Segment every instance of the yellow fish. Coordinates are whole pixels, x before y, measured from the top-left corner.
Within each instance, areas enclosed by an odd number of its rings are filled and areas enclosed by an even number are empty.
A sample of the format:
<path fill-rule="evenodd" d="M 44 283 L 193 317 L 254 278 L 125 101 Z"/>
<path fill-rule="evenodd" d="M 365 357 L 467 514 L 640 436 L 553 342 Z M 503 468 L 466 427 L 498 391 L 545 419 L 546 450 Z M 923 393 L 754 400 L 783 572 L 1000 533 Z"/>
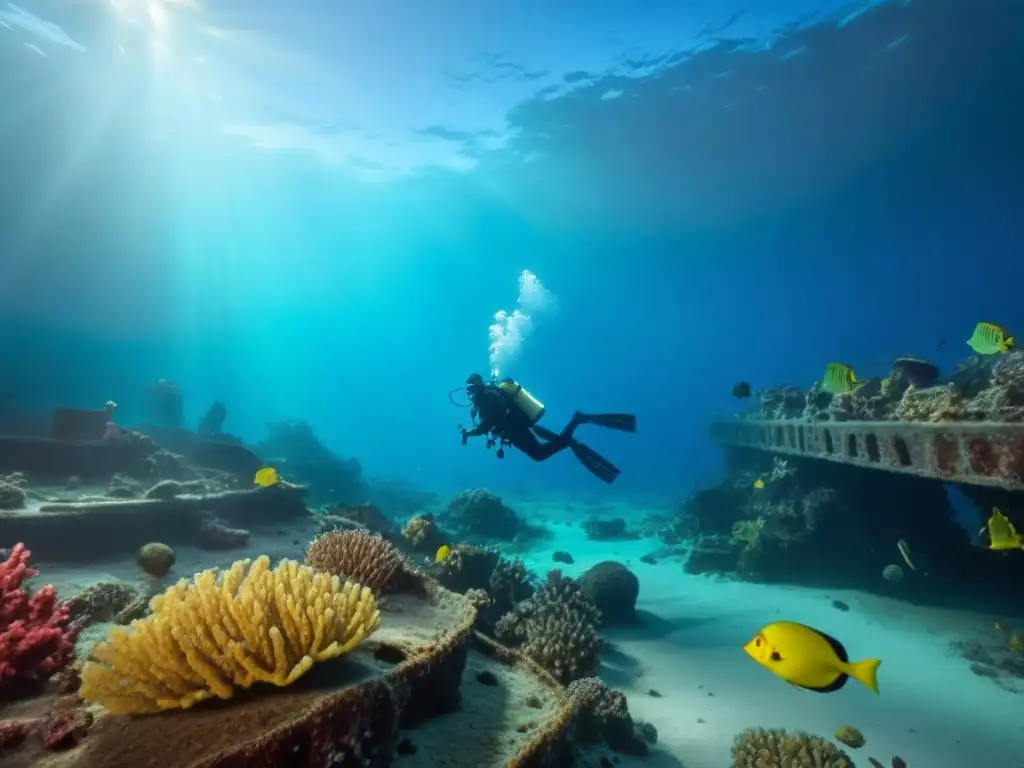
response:
<path fill-rule="evenodd" d="M 756 489 L 763 489 L 765 486 L 763 479 L 759 478 L 753 482 L 753 487 Z"/>
<path fill-rule="evenodd" d="M 966 343 L 977 353 L 987 355 L 1005 353 L 1014 345 L 1014 338 L 1008 335 L 1006 329 L 997 324 L 979 321 L 971 337 Z"/>
<path fill-rule="evenodd" d="M 1011 637 L 1008 644 L 1011 650 L 1019 653 L 1024 651 L 1024 638 L 1020 634 L 1014 633 Z"/>
<path fill-rule="evenodd" d="M 451 553 L 451 549 L 447 544 L 440 546 L 437 551 L 435 557 L 435 562 L 439 564 L 443 563 L 447 560 Z"/>
<path fill-rule="evenodd" d="M 822 383 L 824 390 L 832 394 L 841 394 L 853 391 L 856 387 L 858 383 L 853 370 L 851 366 L 843 363 L 832 362 L 827 365 Z"/>
<path fill-rule="evenodd" d="M 851 663 L 845 649 L 838 640 L 810 627 L 792 622 L 775 622 L 765 626 L 743 649 L 754 660 L 794 686 L 817 692 L 825 693 L 837 691 L 852 677 L 874 692 L 878 694 L 877 670 L 881 662 L 879 659 L 869 659 Z"/>
<path fill-rule="evenodd" d="M 1016 530 L 1014 526 L 998 508 L 994 507 L 988 523 L 989 545 L 990 550 L 1001 551 L 1020 549 L 1024 549 L 1024 543 L 1021 536 Z"/>
<path fill-rule="evenodd" d="M 255 473 L 254 484 L 265 488 L 278 484 L 279 480 L 278 474 L 274 468 L 269 467 L 260 469 Z"/>

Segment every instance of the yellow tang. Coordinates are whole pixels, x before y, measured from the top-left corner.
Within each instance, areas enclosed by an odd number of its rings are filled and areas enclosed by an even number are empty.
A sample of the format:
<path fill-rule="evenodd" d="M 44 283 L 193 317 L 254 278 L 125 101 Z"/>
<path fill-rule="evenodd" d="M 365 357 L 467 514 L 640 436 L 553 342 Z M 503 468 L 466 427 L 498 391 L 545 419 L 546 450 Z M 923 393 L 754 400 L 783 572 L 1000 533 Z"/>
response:
<path fill-rule="evenodd" d="M 878 658 L 850 663 L 846 650 L 838 640 L 808 626 L 792 622 L 775 622 L 765 626 L 743 649 L 754 660 L 794 686 L 817 692 L 827 693 L 840 690 L 851 676 L 874 692 L 878 694 L 877 670 L 881 662 Z"/>
<path fill-rule="evenodd" d="M 1024 549 L 1024 543 L 1021 536 L 1016 530 L 1014 526 L 999 509 L 994 507 L 988 523 L 988 529 L 990 542 L 988 547 L 992 550 L 1001 551 L 1019 549 Z"/>
<path fill-rule="evenodd" d="M 1005 353 L 1014 345 L 1014 338 L 1008 335 L 1006 329 L 997 324 L 985 322 L 979 322 L 976 326 L 971 338 L 966 342 L 976 353 L 987 355 Z"/>
<path fill-rule="evenodd" d="M 756 489 L 763 489 L 765 486 L 764 479 L 759 478 L 753 482 L 753 487 Z"/>
<path fill-rule="evenodd" d="M 451 553 L 451 549 L 447 544 L 440 546 L 436 553 L 435 558 L 435 563 L 443 563 L 447 560 Z"/>
<path fill-rule="evenodd" d="M 843 363 L 832 362 L 827 365 L 823 379 L 822 385 L 824 390 L 832 394 L 841 394 L 853 391 L 858 384 L 851 366 Z"/>
<path fill-rule="evenodd" d="M 265 488 L 278 484 L 279 480 L 278 474 L 275 468 L 267 467 L 261 469 L 256 472 L 254 480 L 255 484 Z"/>

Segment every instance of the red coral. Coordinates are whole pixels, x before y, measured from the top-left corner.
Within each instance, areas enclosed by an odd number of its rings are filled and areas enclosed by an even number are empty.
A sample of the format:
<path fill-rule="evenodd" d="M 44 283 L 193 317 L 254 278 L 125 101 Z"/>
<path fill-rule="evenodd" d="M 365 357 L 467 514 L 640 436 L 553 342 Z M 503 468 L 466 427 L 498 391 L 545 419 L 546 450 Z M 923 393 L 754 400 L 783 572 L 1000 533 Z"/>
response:
<path fill-rule="evenodd" d="M 21 586 L 24 578 L 38 574 L 27 565 L 31 553 L 20 543 L 15 545 L 9 558 L 0 564 L 0 700 L 15 696 L 48 679 L 51 674 L 65 666 L 72 656 L 77 627 L 71 626 L 67 607 L 57 604 L 55 590 L 49 584 L 30 596 Z"/>

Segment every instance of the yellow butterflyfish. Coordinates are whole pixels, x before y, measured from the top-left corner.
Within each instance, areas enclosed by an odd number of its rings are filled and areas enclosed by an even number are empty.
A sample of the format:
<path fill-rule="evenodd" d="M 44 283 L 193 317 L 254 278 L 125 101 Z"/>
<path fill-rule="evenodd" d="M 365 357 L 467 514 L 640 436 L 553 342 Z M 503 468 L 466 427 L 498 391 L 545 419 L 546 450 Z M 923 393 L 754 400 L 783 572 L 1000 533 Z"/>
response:
<path fill-rule="evenodd" d="M 765 486 L 764 479 L 759 478 L 753 482 L 753 487 L 756 489 L 763 489 Z"/>
<path fill-rule="evenodd" d="M 852 367 L 844 363 L 834 362 L 827 364 L 822 383 L 823 389 L 832 394 L 841 394 L 851 392 L 857 387 L 858 383 Z"/>
<path fill-rule="evenodd" d="M 1008 334 L 1005 328 L 995 323 L 979 322 L 976 326 L 971 338 L 966 342 L 976 353 L 987 355 L 1006 353 L 1014 344 L 1014 338 Z"/>
<path fill-rule="evenodd" d="M 446 562 L 451 553 L 451 548 L 446 544 L 440 546 L 436 553 L 435 558 L 435 562 L 440 564 Z"/>
<path fill-rule="evenodd" d="M 814 691 L 825 693 L 837 691 L 852 677 L 874 692 L 878 694 L 877 670 L 881 662 L 878 658 L 851 662 L 843 645 L 833 637 L 807 626 L 792 622 L 782 621 L 766 625 L 743 649 L 755 661 L 792 685 Z"/>
<path fill-rule="evenodd" d="M 1020 549 L 1024 549 L 1024 542 L 1014 526 L 998 508 L 994 507 L 988 522 L 989 546 L 990 550 L 1001 551 Z"/>
<path fill-rule="evenodd" d="M 255 473 L 254 484 L 264 488 L 277 485 L 279 481 L 278 473 L 274 468 L 270 467 L 260 469 Z"/>

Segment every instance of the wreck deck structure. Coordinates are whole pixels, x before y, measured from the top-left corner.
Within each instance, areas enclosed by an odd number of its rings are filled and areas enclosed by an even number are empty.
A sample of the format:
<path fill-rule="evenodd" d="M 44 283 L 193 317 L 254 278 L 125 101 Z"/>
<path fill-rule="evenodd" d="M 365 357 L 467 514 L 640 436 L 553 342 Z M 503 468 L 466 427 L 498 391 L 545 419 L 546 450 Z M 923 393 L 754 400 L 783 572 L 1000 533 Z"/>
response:
<path fill-rule="evenodd" d="M 1024 424 L 973 422 L 920 423 L 891 421 L 808 422 L 795 420 L 737 419 L 710 423 L 710 437 L 721 445 L 761 450 L 767 452 L 819 459 L 867 468 L 914 475 L 941 481 L 1013 491 L 1024 491 Z"/>

